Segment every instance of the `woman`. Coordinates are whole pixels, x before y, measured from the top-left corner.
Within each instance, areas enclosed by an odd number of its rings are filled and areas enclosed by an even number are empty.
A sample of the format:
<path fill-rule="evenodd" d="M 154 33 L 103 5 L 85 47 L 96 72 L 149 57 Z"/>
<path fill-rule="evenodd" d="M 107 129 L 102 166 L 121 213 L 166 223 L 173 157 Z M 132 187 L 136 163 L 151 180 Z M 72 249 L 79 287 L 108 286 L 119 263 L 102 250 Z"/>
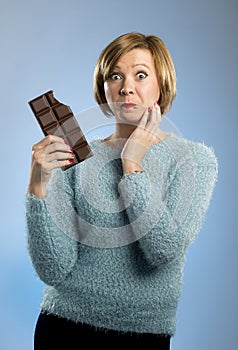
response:
<path fill-rule="evenodd" d="M 94 156 L 63 172 L 59 168 L 72 162 L 73 153 L 64 140 L 54 135 L 48 136 L 33 146 L 33 154 L 26 206 L 29 251 L 35 270 L 46 286 L 35 333 L 35 349 L 64 348 L 64 342 L 68 342 L 67 349 L 83 348 L 82 340 L 93 341 L 95 336 L 103 344 L 115 344 L 115 340 L 122 344 L 150 341 L 150 348 L 169 349 L 171 336 L 176 332 L 176 312 L 180 296 L 185 253 L 187 248 L 200 229 L 210 202 L 217 176 L 217 160 L 212 150 L 205 145 L 186 140 L 173 134 L 168 134 L 160 129 L 161 118 L 168 112 L 176 94 L 176 76 L 173 62 L 168 50 L 160 38 L 153 35 L 145 35 L 138 33 L 129 33 L 116 38 L 101 52 L 96 65 L 94 77 L 94 89 L 95 99 L 104 113 L 115 117 L 115 132 L 103 140 L 99 138 L 90 142 Z"/>

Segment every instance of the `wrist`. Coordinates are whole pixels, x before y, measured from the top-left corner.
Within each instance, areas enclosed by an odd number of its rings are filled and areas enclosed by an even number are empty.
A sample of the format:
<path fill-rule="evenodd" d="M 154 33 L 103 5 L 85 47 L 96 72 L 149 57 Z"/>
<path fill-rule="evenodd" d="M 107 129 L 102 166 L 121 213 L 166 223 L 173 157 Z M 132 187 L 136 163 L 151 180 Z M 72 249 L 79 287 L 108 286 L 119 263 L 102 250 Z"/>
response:
<path fill-rule="evenodd" d="M 131 174 L 140 172 L 144 172 L 143 171 L 141 167 L 140 164 L 131 161 L 125 160 L 122 159 L 123 173 L 124 174 Z"/>
<path fill-rule="evenodd" d="M 35 185 L 29 184 L 28 188 L 28 192 L 31 194 L 32 194 L 36 197 L 40 198 L 44 198 L 46 195 L 47 194 L 46 185 L 45 185 L 41 183 L 39 184 L 33 184 Z"/>

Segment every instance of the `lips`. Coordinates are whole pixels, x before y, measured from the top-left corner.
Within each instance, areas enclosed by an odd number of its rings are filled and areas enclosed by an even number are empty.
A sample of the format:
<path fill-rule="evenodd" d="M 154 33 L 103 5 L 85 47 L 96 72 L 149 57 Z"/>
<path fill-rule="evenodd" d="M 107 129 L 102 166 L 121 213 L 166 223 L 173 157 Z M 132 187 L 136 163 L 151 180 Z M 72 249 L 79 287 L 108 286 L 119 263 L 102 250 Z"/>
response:
<path fill-rule="evenodd" d="M 135 107 L 137 105 L 133 103 L 124 103 L 120 106 L 125 109 L 130 109 Z"/>

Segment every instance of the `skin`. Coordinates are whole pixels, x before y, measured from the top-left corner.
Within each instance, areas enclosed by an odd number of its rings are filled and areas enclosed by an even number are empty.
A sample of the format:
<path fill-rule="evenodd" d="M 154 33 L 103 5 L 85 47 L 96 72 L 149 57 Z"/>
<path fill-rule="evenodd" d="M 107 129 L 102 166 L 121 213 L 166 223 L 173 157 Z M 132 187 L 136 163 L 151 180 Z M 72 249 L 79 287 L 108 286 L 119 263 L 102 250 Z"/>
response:
<path fill-rule="evenodd" d="M 160 107 L 154 102 L 159 100 L 160 92 L 153 61 L 150 51 L 145 49 L 133 49 L 119 59 L 115 67 L 108 80 L 104 82 L 105 95 L 108 103 L 114 113 L 116 122 L 115 132 L 103 141 L 118 144 L 123 140 L 121 150 L 121 156 L 124 174 L 143 170 L 141 166 L 141 160 L 151 146 L 167 137 L 167 135 L 158 128 L 161 121 Z M 32 159 L 28 191 L 37 197 L 42 198 L 47 194 L 46 186 L 51 176 L 52 170 L 59 167 L 70 164 L 74 156 L 72 151 L 62 138 L 53 135 L 49 135 L 37 143 L 32 148 Z"/>
<path fill-rule="evenodd" d="M 70 164 L 74 156 L 73 152 L 63 139 L 57 136 L 53 135 L 48 135 L 32 147 L 32 157 L 28 190 L 29 192 L 39 198 L 43 198 L 47 193 L 46 186 L 50 179 L 51 175 L 53 169 L 66 165 Z"/>
<path fill-rule="evenodd" d="M 158 128 L 161 121 L 160 109 L 155 101 L 159 101 L 160 91 L 152 56 L 149 50 L 143 49 L 134 49 L 120 57 L 109 78 L 104 84 L 105 96 L 110 107 L 114 113 L 116 120 L 116 128 L 114 133 L 104 141 L 125 140 L 121 155 L 124 173 L 132 173 L 136 171 L 142 171 L 141 164 L 142 159 L 151 146 L 167 137 L 167 135 Z"/>

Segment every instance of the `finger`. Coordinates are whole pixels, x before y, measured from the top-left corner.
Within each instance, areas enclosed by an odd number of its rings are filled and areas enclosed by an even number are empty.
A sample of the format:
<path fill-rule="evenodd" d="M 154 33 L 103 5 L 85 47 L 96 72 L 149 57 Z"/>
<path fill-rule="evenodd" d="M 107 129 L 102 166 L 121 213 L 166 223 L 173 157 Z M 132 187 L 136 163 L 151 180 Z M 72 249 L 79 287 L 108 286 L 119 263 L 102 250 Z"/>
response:
<path fill-rule="evenodd" d="M 64 143 L 56 142 L 52 143 L 51 143 L 45 147 L 45 151 L 46 153 L 63 152 L 69 153 L 70 151 L 72 154 L 73 150 L 69 145 L 68 145 Z"/>
<path fill-rule="evenodd" d="M 33 151 L 44 148 L 45 147 L 51 143 L 55 142 L 64 143 L 66 142 L 63 140 L 64 139 L 55 135 L 48 135 L 40 141 L 34 145 L 33 145 L 32 149 Z"/>
<path fill-rule="evenodd" d="M 147 119 L 146 130 L 152 133 L 154 133 L 154 132 L 157 128 L 158 124 L 157 123 L 156 110 L 154 106 L 152 107 Z"/>
<path fill-rule="evenodd" d="M 138 125 L 138 127 L 145 129 L 143 128 L 145 128 L 148 121 L 148 117 L 151 109 L 150 108 L 146 108 L 142 116 Z"/>
<path fill-rule="evenodd" d="M 33 162 L 37 164 L 41 167 L 44 172 L 48 172 L 57 167 L 58 167 L 70 164 L 74 161 L 74 154 L 72 153 L 59 152 L 49 153 L 51 154 L 46 153 L 42 150 L 39 150 L 34 152 L 33 157 Z"/>
<path fill-rule="evenodd" d="M 74 159 L 74 155 L 73 153 L 59 152 L 53 152 L 55 153 L 51 153 L 46 155 L 44 160 L 45 162 L 49 162 L 65 160 Z"/>
<path fill-rule="evenodd" d="M 68 159 L 69 160 L 61 160 L 53 162 L 48 163 L 47 167 L 49 171 L 52 171 L 54 169 L 59 168 L 72 164 L 72 160 Z"/>
<path fill-rule="evenodd" d="M 156 129 L 158 128 L 161 121 L 161 115 L 160 106 L 156 103 L 154 103 L 151 115 L 151 126 L 155 128 Z"/>
<path fill-rule="evenodd" d="M 161 110 L 159 104 L 155 103 L 156 114 L 157 116 L 158 123 L 162 122 L 161 121 Z"/>

